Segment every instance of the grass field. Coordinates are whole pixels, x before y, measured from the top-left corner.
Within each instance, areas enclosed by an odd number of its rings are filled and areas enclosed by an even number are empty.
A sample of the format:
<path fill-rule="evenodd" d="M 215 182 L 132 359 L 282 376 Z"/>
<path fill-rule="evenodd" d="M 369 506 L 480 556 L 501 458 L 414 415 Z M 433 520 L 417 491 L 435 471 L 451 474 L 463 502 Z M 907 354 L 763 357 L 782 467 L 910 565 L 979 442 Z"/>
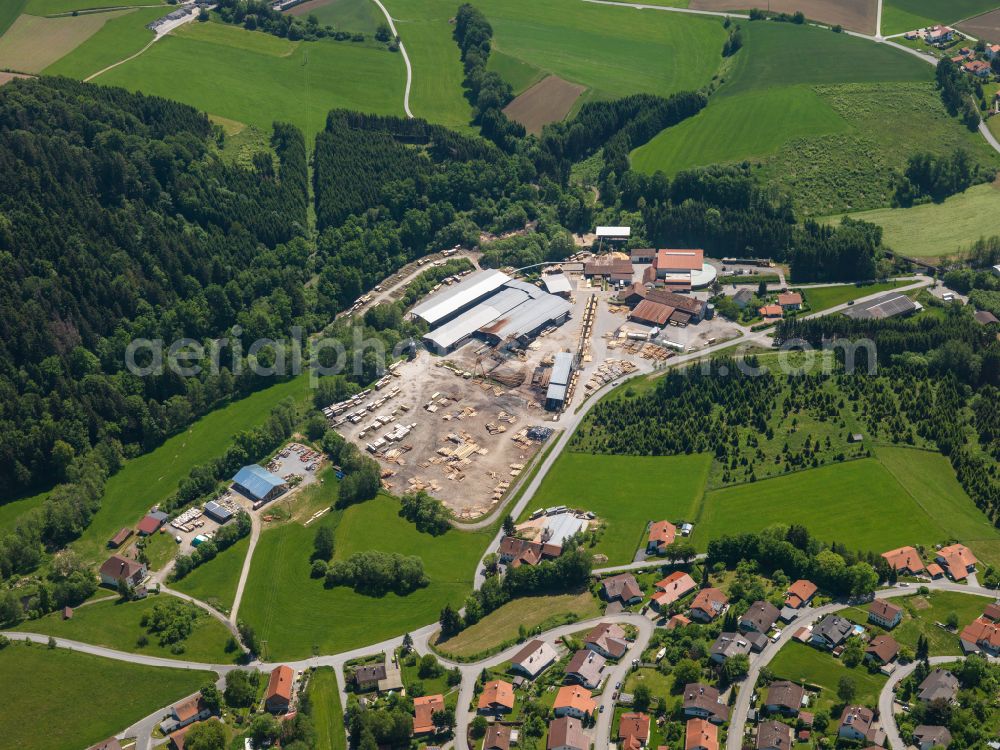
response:
<path fill-rule="evenodd" d="M 0 531 L 5 531 L 12 527 L 20 516 L 26 512 L 41 505 L 45 500 L 48 495 L 48 491 L 44 491 L 33 495 L 16 498 L 7 502 L 0 506 Z"/>
<path fill-rule="evenodd" d="M 799 523 L 807 526 L 821 540 L 842 542 L 852 549 L 880 552 L 902 545 L 921 544 L 930 545 L 956 537 L 968 542 L 970 547 L 977 549 L 976 539 L 992 542 L 999 536 L 958 485 L 949 463 L 943 457 L 924 450 L 878 447 L 876 458 L 849 461 L 710 492 L 705 497 L 702 517 L 692 537 L 698 549 L 704 549 L 710 539 L 723 535 L 762 529 L 770 525 Z"/>
<path fill-rule="evenodd" d="M 103 561 L 106 554 L 105 543 L 121 526 L 135 524 L 149 508 L 170 496 L 191 468 L 223 454 L 235 434 L 263 423 L 274 406 L 288 395 L 299 400 L 307 397 L 308 377 L 304 376 L 267 388 L 206 415 L 182 433 L 172 437 L 153 451 L 130 461 L 107 482 L 100 509 L 95 515 L 89 527 L 72 547 L 85 558 L 94 562 Z"/>
<path fill-rule="evenodd" d="M 948 0 L 944 3 L 940 0 L 884 0 L 881 32 L 885 35 L 896 34 L 938 23 L 951 24 L 986 12 L 1000 6 L 999 0 Z"/>
<path fill-rule="evenodd" d="M 837 687 L 842 676 L 850 676 L 854 681 L 856 688 L 855 704 L 877 707 L 878 696 L 886 680 L 885 676 L 878 674 L 872 675 L 863 667 L 847 668 L 829 652 L 796 642 L 784 645 L 768 667 L 776 677 L 821 687 L 822 692 L 810 711 L 828 710 L 831 705 L 839 702 Z M 832 726 L 836 730 L 835 722 Z"/>
<path fill-rule="evenodd" d="M 153 39 L 153 33 L 145 26 L 165 13 L 162 8 L 140 8 L 116 16 L 103 25 L 99 31 L 75 49 L 47 67 L 43 72 L 52 75 L 61 75 L 82 79 L 138 52 Z"/>
<path fill-rule="evenodd" d="M 43 16 L 70 13 L 74 11 L 79 11 L 137 6 L 148 6 L 160 4 L 162 0 L 27 0 L 27 6 L 24 12 L 38 16 Z M 162 15 L 165 11 L 161 10 L 157 11 Z"/>
<path fill-rule="evenodd" d="M 721 63 L 721 49 L 726 37 L 720 21 L 695 16 L 585 4 L 572 0 L 552 0 L 543 4 L 530 0 L 483 0 L 476 4 L 486 15 L 494 29 L 494 48 L 535 68 L 592 89 L 591 98 L 613 98 L 640 91 L 665 95 L 682 90 L 696 89 L 709 83 Z"/>
<path fill-rule="evenodd" d="M 515 94 L 520 94 L 545 77 L 545 73 L 537 68 L 512 56 L 495 49 L 491 54 L 488 64 L 488 69 L 498 74 L 512 86 Z"/>
<path fill-rule="evenodd" d="M 346 750 L 346 739 L 339 693 L 334 670 L 330 667 L 316 668 L 311 677 L 309 691 L 312 709 L 311 714 L 316 732 L 315 750 Z"/>
<path fill-rule="evenodd" d="M 104 24 L 130 11 L 117 11 L 105 13 L 51 19 L 27 14 L 21 14 L 0 38 L 0 68 L 29 73 L 38 73 L 73 50 L 99 31 Z"/>
<path fill-rule="evenodd" d="M 12 644 L 0 652 L 0 698 L 5 708 L 0 714 L 0 732 L 5 747 L 43 750 L 74 750 L 101 741 L 154 711 L 194 692 L 207 681 L 216 680 L 214 673 L 146 667 L 78 653 L 65 649 L 50 650 L 38 645 Z"/>
<path fill-rule="evenodd" d="M 845 131 L 851 126 L 808 86 L 788 86 L 720 99 L 692 118 L 663 131 L 648 143 L 632 153 L 632 164 L 637 170 L 650 173 L 660 170 L 672 175 L 682 170 L 701 165 L 737 162 L 749 158 L 759 158 L 773 153 L 790 140 Z"/>
<path fill-rule="evenodd" d="M 810 312 L 818 312 L 842 304 L 851 300 L 871 295 L 883 291 L 888 291 L 908 283 L 899 281 L 889 281 L 880 283 L 857 286 L 853 285 L 815 288 L 805 287 L 797 287 L 796 289 L 803 293 L 804 301 L 809 307 Z"/>
<path fill-rule="evenodd" d="M 964 250 L 981 237 L 997 234 L 1000 229 L 997 225 L 996 211 L 1000 201 L 1000 182 L 975 186 L 938 204 L 930 203 L 908 208 L 893 209 L 889 208 L 850 214 L 851 218 L 864 220 L 880 225 L 884 231 L 883 241 L 890 247 L 901 254 L 918 257 L 944 257 Z M 832 217 L 826 221 L 839 221 L 839 217 Z"/>
<path fill-rule="evenodd" d="M 454 0 L 385 0 L 383 4 L 389 9 L 399 34 L 407 50 L 413 69 L 413 78 L 410 103 L 414 115 L 436 123 L 461 128 L 468 127 L 472 115 L 470 105 L 463 93 L 462 83 L 464 74 L 458 48 L 452 36 L 454 28 L 450 21 L 455 15 L 458 5 Z"/>
<path fill-rule="evenodd" d="M 374 500 L 326 515 L 308 528 L 293 522 L 264 532 L 256 549 L 240 613 L 267 643 L 268 659 L 287 659 L 307 657 L 315 647 L 322 652 L 338 652 L 399 635 L 437 620 L 441 609 L 447 602 L 458 607 L 470 590 L 475 566 L 493 531 L 471 533 L 451 531 L 439 538 L 417 532 L 414 526 L 398 516 L 398 501 L 381 495 Z M 372 549 L 421 556 L 430 585 L 404 597 L 391 594 L 378 598 L 363 596 L 344 586 L 325 590 L 322 580 L 310 578 L 310 557 L 314 535 L 321 524 L 336 526 L 336 558 L 346 558 L 356 552 Z"/>
<path fill-rule="evenodd" d="M 693 518 L 700 504 L 712 457 L 708 455 L 649 457 L 594 455 L 586 453 L 564 452 L 554 464 L 541 485 L 526 515 L 536 508 L 561 504 L 592 511 L 607 522 L 607 527 L 593 552 L 606 554 L 611 565 L 631 562 L 637 549 L 644 538 L 647 522 L 664 519 L 672 520 Z"/>
<path fill-rule="evenodd" d="M 201 600 L 224 612 L 231 610 L 243 564 L 249 547 L 249 537 L 246 537 L 221 553 L 214 559 L 200 566 L 181 580 L 169 584 L 171 588 Z"/>
<path fill-rule="evenodd" d="M 15 21 L 22 12 L 28 0 L 7 0 L 0 5 L 0 35 L 1 37 Z"/>
<path fill-rule="evenodd" d="M 172 654 L 169 647 L 160 647 L 154 634 L 148 636 L 149 644 L 141 648 L 136 641 L 147 630 L 139 624 L 142 616 L 152 610 L 156 603 L 167 599 L 170 595 L 162 594 L 137 601 L 121 603 L 117 599 L 99 602 L 75 609 L 72 619 L 62 620 L 61 610 L 36 620 L 26 621 L 15 629 L 24 631 L 44 634 L 144 655 L 213 664 L 233 663 L 240 652 L 227 653 L 224 648 L 231 634 L 223 624 L 201 609 L 197 609 L 198 617 L 191 633 L 183 643 L 185 650 L 183 654 Z M 181 601 L 173 597 L 169 597 L 174 601 Z"/>
<path fill-rule="evenodd" d="M 321 26 L 331 25 L 336 29 L 373 35 L 380 24 L 385 22 L 385 18 L 372 0 L 310 0 L 289 10 L 287 15 L 306 17 L 315 16 Z"/>
<path fill-rule="evenodd" d="M 877 17 L 877 0 L 770 0 L 767 4 L 767 9 L 774 13 L 788 13 L 803 12 L 808 19 L 832 25 L 838 24 L 848 29 L 867 34 L 874 34 Z M 747 0 L 691 0 L 690 7 L 694 9 L 716 11 L 747 11 Z"/>
<path fill-rule="evenodd" d="M 574 614 L 581 620 L 598 616 L 600 612 L 599 603 L 588 590 L 581 593 L 519 598 L 504 605 L 454 637 L 438 644 L 439 650 L 449 656 L 470 657 L 490 650 L 509 640 L 517 637 L 521 626 L 529 630 L 546 622 Z"/>
<path fill-rule="evenodd" d="M 96 81 L 172 98 L 220 116 L 269 130 L 272 122 L 279 119 L 293 123 L 305 132 L 308 143 L 325 125 L 325 118 L 331 108 L 341 107 L 383 114 L 402 114 L 405 71 L 401 56 L 380 48 L 333 41 L 293 42 L 260 32 L 252 32 L 219 23 L 194 23 L 182 27 L 139 57 L 100 76 Z M 178 70 L 192 71 L 190 75 L 177 75 Z"/>

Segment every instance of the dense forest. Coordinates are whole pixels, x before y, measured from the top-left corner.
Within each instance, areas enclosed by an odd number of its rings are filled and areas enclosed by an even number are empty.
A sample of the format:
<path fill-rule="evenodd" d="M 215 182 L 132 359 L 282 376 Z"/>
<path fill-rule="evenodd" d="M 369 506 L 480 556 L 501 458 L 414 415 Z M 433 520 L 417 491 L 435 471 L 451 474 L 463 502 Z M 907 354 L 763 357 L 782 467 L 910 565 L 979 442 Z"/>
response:
<path fill-rule="evenodd" d="M 139 379 L 125 371 L 126 349 L 132 339 L 212 338 L 239 324 L 247 340 L 283 333 L 305 313 L 307 178 L 306 150 L 302 135 L 290 126 L 276 124 L 272 145 L 275 158 L 256 159 L 252 170 L 230 166 L 214 155 L 215 131 L 205 116 L 189 107 L 157 98 L 57 78 L 16 81 L 0 91 L 0 254 L 3 266 L 0 316 L 0 497 L 9 497 L 43 482 L 65 480 L 71 460 L 102 440 L 115 444 L 127 455 L 150 448 L 226 398 L 247 393 L 261 385 L 249 370 L 236 374 L 232 364 L 218 373 L 182 379 L 169 372 Z"/>

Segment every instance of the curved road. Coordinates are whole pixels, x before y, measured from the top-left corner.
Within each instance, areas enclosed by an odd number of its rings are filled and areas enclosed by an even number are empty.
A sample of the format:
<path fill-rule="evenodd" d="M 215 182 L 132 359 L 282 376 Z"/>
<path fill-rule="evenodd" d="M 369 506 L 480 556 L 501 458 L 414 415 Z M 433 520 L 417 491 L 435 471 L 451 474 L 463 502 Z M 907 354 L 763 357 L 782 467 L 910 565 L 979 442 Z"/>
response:
<path fill-rule="evenodd" d="M 407 117 L 414 118 L 409 102 L 412 82 L 412 67 L 404 44 L 400 38 L 395 26 L 394 22 L 388 10 L 380 0 L 374 0 L 375 4 L 379 7 L 385 17 L 393 36 L 398 39 L 399 50 L 404 60 L 407 75 L 404 93 L 404 101 L 403 106 Z"/>
<path fill-rule="evenodd" d="M 915 670 L 918 662 L 914 661 L 904 666 L 897 666 L 879 694 L 878 709 L 880 723 L 886 734 L 891 750 L 906 750 L 907 746 L 900 735 L 897 723 L 894 717 L 893 708 L 895 687 L 904 679 L 912 674 Z M 938 656 L 927 659 L 930 665 L 935 665 L 964 660 L 964 656 L 958 655 L 956 656 Z"/>

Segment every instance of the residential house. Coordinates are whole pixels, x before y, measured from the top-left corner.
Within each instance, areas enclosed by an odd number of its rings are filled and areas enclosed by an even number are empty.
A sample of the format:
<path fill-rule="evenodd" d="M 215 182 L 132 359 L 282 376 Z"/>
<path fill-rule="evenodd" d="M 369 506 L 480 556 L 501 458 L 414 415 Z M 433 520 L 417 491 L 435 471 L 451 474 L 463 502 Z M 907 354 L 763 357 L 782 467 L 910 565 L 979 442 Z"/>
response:
<path fill-rule="evenodd" d="M 709 587 L 699 591 L 692 602 L 691 613 L 691 618 L 704 622 L 711 622 L 724 613 L 728 605 L 728 598 L 720 589 Z"/>
<path fill-rule="evenodd" d="M 357 692 L 365 692 L 378 689 L 379 681 L 386 677 L 386 671 L 384 662 L 377 664 L 363 665 L 355 668 L 354 677 L 355 686 Z"/>
<path fill-rule="evenodd" d="M 801 309 L 803 301 L 802 295 L 797 292 L 785 292 L 778 294 L 777 301 L 783 311 L 796 311 Z"/>
<path fill-rule="evenodd" d="M 741 288 L 733 295 L 732 299 L 739 309 L 744 310 L 753 298 L 753 291 L 746 288 Z"/>
<path fill-rule="evenodd" d="M 1000 656 L 1000 623 L 990 619 L 983 615 L 975 620 L 963 629 L 960 636 L 961 645 L 966 653 L 978 653 L 982 652 L 992 656 Z"/>
<path fill-rule="evenodd" d="M 265 709 L 272 713 L 283 713 L 288 711 L 291 702 L 295 678 L 294 670 L 286 665 L 280 665 L 271 671 L 264 701 Z"/>
<path fill-rule="evenodd" d="M 171 731 L 185 727 L 197 721 L 207 719 L 211 714 L 210 709 L 204 704 L 200 692 L 198 694 L 172 706 L 171 711 L 171 717 L 175 724 Z"/>
<path fill-rule="evenodd" d="M 597 652 L 606 658 L 619 659 L 624 655 L 628 647 L 628 643 L 624 629 L 619 625 L 611 623 L 603 623 L 594 627 L 584 639 L 585 648 Z"/>
<path fill-rule="evenodd" d="M 887 635 L 878 635 L 871 640 L 865 650 L 865 660 L 881 665 L 886 665 L 893 661 L 897 656 L 900 650 L 899 644 L 891 637 Z"/>
<path fill-rule="evenodd" d="M 121 580 L 133 587 L 138 586 L 147 577 L 147 565 L 119 555 L 113 555 L 102 564 L 99 573 L 102 584 L 108 586 L 116 588 Z"/>
<path fill-rule="evenodd" d="M 777 304 L 768 304 L 759 308 L 758 313 L 766 320 L 779 319 L 783 317 L 783 310 L 781 306 Z"/>
<path fill-rule="evenodd" d="M 999 55 L 1000 55 L 1000 44 L 987 44 L 984 51 L 985 56 L 991 61 Z"/>
<path fill-rule="evenodd" d="M 886 629 L 891 629 L 898 625 L 902 618 L 902 608 L 885 600 L 876 598 L 870 604 L 868 610 L 868 621 Z"/>
<path fill-rule="evenodd" d="M 961 544 L 954 544 L 939 549 L 936 561 L 942 566 L 949 577 L 956 581 L 960 581 L 967 578 L 968 573 L 974 572 L 978 560 L 969 548 Z"/>
<path fill-rule="evenodd" d="M 934 44 L 949 41 L 954 37 L 954 30 L 949 27 L 941 25 L 937 25 L 927 29 L 925 36 L 926 42 Z"/>
<path fill-rule="evenodd" d="M 933 580 L 941 579 L 944 575 L 944 569 L 936 563 L 931 563 L 926 566 L 925 574 Z"/>
<path fill-rule="evenodd" d="M 992 72 L 992 68 L 989 62 L 982 60 L 971 60 L 966 62 L 962 65 L 962 69 L 967 73 L 976 77 L 983 78 L 988 77 Z"/>
<path fill-rule="evenodd" d="M 678 614 L 671 616 L 664 627 L 668 630 L 672 630 L 685 627 L 691 624 L 691 620 L 683 615 Z"/>
<path fill-rule="evenodd" d="M 536 565 L 542 561 L 559 557 L 562 552 L 561 546 L 553 544 L 545 544 L 512 536 L 503 536 L 497 555 L 501 563 L 515 568 L 521 565 Z"/>
<path fill-rule="evenodd" d="M 172 732 L 168 736 L 168 747 L 172 747 L 176 750 L 184 750 L 185 746 L 185 739 L 188 732 L 202 723 L 196 721 L 184 727 Z M 210 721 L 218 721 L 214 716 Z"/>
<path fill-rule="evenodd" d="M 729 714 L 728 706 L 719 700 L 720 694 L 717 688 L 700 683 L 690 683 L 684 688 L 683 709 L 685 717 L 706 719 L 711 722 L 721 724 L 728 720 Z"/>
<path fill-rule="evenodd" d="M 984 326 L 994 324 L 1000 323 L 1000 320 L 992 312 L 983 310 L 975 312 L 973 317 L 977 323 Z"/>
<path fill-rule="evenodd" d="M 742 633 L 742 637 L 750 643 L 752 653 L 760 653 L 765 649 L 770 641 L 767 634 L 756 631 L 746 631 Z"/>
<path fill-rule="evenodd" d="M 717 726 L 703 719 L 693 718 L 686 723 L 685 750 L 718 750 L 719 746 Z"/>
<path fill-rule="evenodd" d="M 443 694 L 428 695 L 413 698 L 414 709 L 413 730 L 414 735 L 430 734 L 435 732 L 435 727 L 433 719 L 434 714 L 444 710 L 445 706 Z"/>
<path fill-rule="evenodd" d="M 643 593 L 641 588 L 632 573 L 624 573 L 603 579 L 602 584 L 602 594 L 609 603 L 617 601 L 624 605 L 629 605 L 642 601 Z"/>
<path fill-rule="evenodd" d="M 918 575 L 924 571 L 924 564 L 920 557 L 919 553 L 911 546 L 907 546 L 887 551 L 881 555 L 895 571 L 900 575 Z"/>
<path fill-rule="evenodd" d="M 751 644 L 742 634 L 733 632 L 722 632 L 714 642 L 711 648 L 711 659 L 717 663 L 722 664 L 729 658 L 739 655 L 748 655 L 751 651 Z"/>
<path fill-rule="evenodd" d="M 546 750 L 590 750 L 590 739 L 583 730 L 579 719 L 567 715 L 550 721 Z"/>
<path fill-rule="evenodd" d="M 538 639 L 528 642 L 511 660 L 511 667 L 512 671 L 520 672 L 532 679 L 536 677 L 557 658 L 557 653 L 551 645 Z"/>
<path fill-rule="evenodd" d="M 515 702 L 514 689 L 511 683 L 501 680 L 493 680 L 485 684 L 478 701 L 478 712 L 485 713 L 499 714 L 512 712 Z"/>
<path fill-rule="evenodd" d="M 853 630 L 854 624 L 838 615 L 826 615 L 814 628 L 810 640 L 812 644 L 832 650 L 844 643 Z"/>
<path fill-rule="evenodd" d="M 937 701 L 944 701 L 950 703 L 956 699 L 959 689 L 959 680 L 947 669 L 936 668 L 918 686 L 917 694 L 920 701 L 924 703 L 931 703 Z"/>
<path fill-rule="evenodd" d="M 873 711 L 867 707 L 854 705 L 848 705 L 843 710 L 839 725 L 838 736 L 845 739 L 870 743 L 874 745 L 881 745 L 885 737 L 884 733 L 877 725 Z"/>
<path fill-rule="evenodd" d="M 945 727 L 941 726 L 919 725 L 914 729 L 913 736 L 914 743 L 919 750 L 929 750 L 935 746 L 946 747 L 951 743 L 952 737 L 949 730 Z"/>
<path fill-rule="evenodd" d="M 763 706 L 768 714 L 780 714 L 791 717 L 798 715 L 805 697 L 805 689 L 799 684 L 788 681 L 776 681 L 769 684 Z"/>
<path fill-rule="evenodd" d="M 633 713 L 623 713 L 620 718 L 618 735 L 619 741 L 619 747 L 623 750 L 637 750 L 647 745 L 650 734 L 650 718 L 647 714 L 631 712 Z"/>
<path fill-rule="evenodd" d="M 604 671 L 607 660 L 597 652 L 587 649 L 582 649 L 575 653 L 566 668 L 566 679 L 576 682 L 590 689 L 596 689 L 604 679 Z"/>
<path fill-rule="evenodd" d="M 744 615 L 740 618 L 739 625 L 740 629 L 744 631 L 755 631 L 761 633 L 767 633 L 774 625 L 778 619 L 780 612 L 775 606 L 765 601 L 755 601 L 750 607 Z"/>
<path fill-rule="evenodd" d="M 673 543 L 675 539 L 677 531 L 676 526 L 668 521 L 663 520 L 655 522 L 650 525 L 646 550 L 648 554 L 664 554 L 667 547 Z"/>
<path fill-rule="evenodd" d="M 817 586 L 810 581 L 803 579 L 799 579 L 790 585 L 786 593 L 785 606 L 795 609 L 799 609 L 808 605 L 817 593 Z"/>
<path fill-rule="evenodd" d="M 788 724 L 773 720 L 767 720 L 758 724 L 756 746 L 757 750 L 789 750 L 793 744 L 792 729 Z"/>
<path fill-rule="evenodd" d="M 665 578 L 658 582 L 654 586 L 658 593 L 654 594 L 651 600 L 651 605 L 658 611 L 663 611 L 671 605 L 688 594 L 697 589 L 697 584 L 689 574 L 681 571 L 675 571 Z"/>
<path fill-rule="evenodd" d="M 494 724 L 488 727 L 484 740 L 483 750 L 509 750 L 511 742 L 511 727 L 498 724 Z"/>
<path fill-rule="evenodd" d="M 995 622 L 1000 621 L 1000 604 L 992 603 L 985 607 L 983 617 L 990 621 Z"/>
<path fill-rule="evenodd" d="M 553 704 L 553 711 L 557 717 L 568 716 L 583 720 L 589 715 L 593 715 L 597 707 L 597 703 L 591 696 L 590 691 L 579 685 L 560 686 Z"/>

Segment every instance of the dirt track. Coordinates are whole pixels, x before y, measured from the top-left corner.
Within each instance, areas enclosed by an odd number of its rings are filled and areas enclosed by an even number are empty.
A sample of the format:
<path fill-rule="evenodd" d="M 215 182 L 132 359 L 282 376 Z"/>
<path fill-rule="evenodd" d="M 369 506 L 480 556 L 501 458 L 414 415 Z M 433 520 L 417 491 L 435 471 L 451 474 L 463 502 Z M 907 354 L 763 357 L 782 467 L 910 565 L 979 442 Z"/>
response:
<path fill-rule="evenodd" d="M 529 133 L 539 134 L 545 124 L 562 120 L 569 112 L 586 87 L 568 82 L 551 74 L 515 98 L 504 110 L 507 116 L 525 126 Z"/>
<path fill-rule="evenodd" d="M 793 13 L 801 10 L 809 19 L 834 25 L 838 24 L 849 30 L 867 34 L 876 34 L 877 0 L 770 0 L 769 5 L 771 11 Z M 691 0 L 689 8 L 693 10 L 724 11 L 744 11 L 754 4 L 748 4 L 747 0 Z M 759 7 L 767 7 L 759 3 Z"/>

